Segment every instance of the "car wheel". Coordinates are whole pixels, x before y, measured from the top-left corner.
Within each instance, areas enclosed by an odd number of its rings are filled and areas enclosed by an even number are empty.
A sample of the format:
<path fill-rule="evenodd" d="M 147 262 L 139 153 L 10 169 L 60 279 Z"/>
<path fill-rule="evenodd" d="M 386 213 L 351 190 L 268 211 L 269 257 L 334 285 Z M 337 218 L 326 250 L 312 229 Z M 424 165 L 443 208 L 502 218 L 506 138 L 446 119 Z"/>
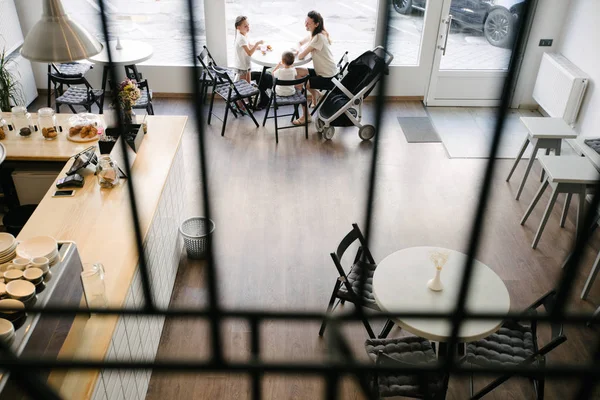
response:
<path fill-rule="evenodd" d="M 514 32 L 516 25 L 514 16 L 506 9 L 499 8 L 490 12 L 484 23 L 484 34 L 489 43 L 497 47 L 509 48 L 512 47 L 514 36 Z"/>
<path fill-rule="evenodd" d="M 393 4 L 394 8 L 398 13 L 403 14 L 408 14 L 411 12 L 412 8 L 412 0 L 393 0 Z"/>

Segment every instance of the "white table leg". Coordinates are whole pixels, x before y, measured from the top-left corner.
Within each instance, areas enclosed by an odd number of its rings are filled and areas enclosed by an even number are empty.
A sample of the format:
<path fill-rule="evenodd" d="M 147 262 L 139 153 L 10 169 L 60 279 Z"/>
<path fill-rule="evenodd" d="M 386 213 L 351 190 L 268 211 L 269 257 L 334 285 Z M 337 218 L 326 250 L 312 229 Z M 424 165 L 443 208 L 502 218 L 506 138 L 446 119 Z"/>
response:
<path fill-rule="evenodd" d="M 579 238 L 583 231 L 584 227 L 585 210 L 586 196 L 587 191 L 586 190 L 585 185 L 580 185 L 582 186 L 579 192 L 579 202 L 577 214 L 576 237 Z"/>
<path fill-rule="evenodd" d="M 549 183 L 547 179 L 546 181 L 543 182 L 535 196 L 525 213 L 520 222 L 522 226 L 526 221 L 530 215 Z"/>
<path fill-rule="evenodd" d="M 572 196 L 572 193 L 567 193 L 566 196 L 565 202 L 563 207 L 563 211 L 561 216 L 560 227 L 564 227 L 567 215 L 571 200 Z"/>
<path fill-rule="evenodd" d="M 528 135 L 525 139 L 512 167 L 506 179 L 507 183 L 510 179 L 515 170 L 525 151 L 530 141 Z"/>
<path fill-rule="evenodd" d="M 521 183 L 518 189 L 516 197 L 516 200 L 519 200 L 521 194 L 526 182 L 529 173 L 535 160 L 536 154 L 540 147 L 539 146 L 539 141 L 536 140 L 535 143 L 534 148 L 526 169 Z"/>
<path fill-rule="evenodd" d="M 551 197 L 539 226 L 538 231 L 537 231 L 532 244 L 532 248 L 535 249 L 541 237 L 541 235 L 550 216 L 550 215 L 559 193 L 560 184 L 557 184 L 552 193 Z"/>

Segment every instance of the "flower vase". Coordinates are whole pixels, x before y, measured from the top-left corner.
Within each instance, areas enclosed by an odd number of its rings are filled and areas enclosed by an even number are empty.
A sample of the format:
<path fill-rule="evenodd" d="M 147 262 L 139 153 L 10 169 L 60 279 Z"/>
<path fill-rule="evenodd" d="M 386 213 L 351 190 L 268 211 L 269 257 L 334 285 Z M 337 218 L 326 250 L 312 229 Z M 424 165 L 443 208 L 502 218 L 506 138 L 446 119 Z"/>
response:
<path fill-rule="evenodd" d="M 127 108 L 123 110 L 123 125 L 128 126 L 132 125 L 135 119 L 135 114 L 132 108 Z"/>
<path fill-rule="evenodd" d="M 443 285 L 440 278 L 441 272 L 441 270 L 436 268 L 436 274 L 434 278 L 430 280 L 429 280 L 427 285 L 430 290 L 435 291 L 442 291 L 443 289 Z"/>

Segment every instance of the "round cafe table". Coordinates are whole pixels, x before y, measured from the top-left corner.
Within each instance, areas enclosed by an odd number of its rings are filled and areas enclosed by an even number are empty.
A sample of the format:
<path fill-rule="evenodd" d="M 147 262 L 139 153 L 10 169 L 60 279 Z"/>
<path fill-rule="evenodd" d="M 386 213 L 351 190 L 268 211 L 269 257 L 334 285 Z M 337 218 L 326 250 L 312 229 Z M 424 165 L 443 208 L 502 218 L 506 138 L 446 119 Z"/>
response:
<path fill-rule="evenodd" d="M 102 89 L 105 90 L 108 77 L 108 69 L 109 63 L 107 47 L 110 47 L 112 60 L 114 65 L 127 67 L 132 66 L 136 76 L 139 76 L 135 65 L 151 58 L 153 54 L 153 50 L 152 46 L 140 41 L 128 40 L 120 40 L 122 49 L 116 49 L 117 45 L 117 41 L 110 41 L 108 46 L 104 45 L 103 50 L 98 54 L 92 57 L 88 58 L 88 60 L 96 64 L 103 64 Z"/>
<path fill-rule="evenodd" d="M 373 291 L 376 302 L 382 310 L 393 313 L 413 311 L 436 312 L 451 312 L 456 305 L 465 264 L 467 259 L 465 254 L 452 250 L 434 247 L 411 247 L 392 253 L 379 263 L 373 277 Z M 510 306 L 510 299 L 508 291 L 504 283 L 496 273 L 478 260 L 474 260 L 472 278 L 466 305 L 467 312 L 481 312 L 508 313 Z M 448 319 L 393 318 L 396 324 L 414 334 L 442 344 L 450 339 L 452 324 Z M 498 330 L 503 321 L 499 320 L 471 320 L 463 322 L 459 331 L 458 340 L 462 342 L 472 342 L 485 337 Z M 430 253 L 436 250 L 449 252 L 449 257 L 441 272 L 441 279 L 444 290 L 437 292 L 430 290 L 427 286 L 428 281 L 435 276 L 436 269 L 430 258 Z"/>

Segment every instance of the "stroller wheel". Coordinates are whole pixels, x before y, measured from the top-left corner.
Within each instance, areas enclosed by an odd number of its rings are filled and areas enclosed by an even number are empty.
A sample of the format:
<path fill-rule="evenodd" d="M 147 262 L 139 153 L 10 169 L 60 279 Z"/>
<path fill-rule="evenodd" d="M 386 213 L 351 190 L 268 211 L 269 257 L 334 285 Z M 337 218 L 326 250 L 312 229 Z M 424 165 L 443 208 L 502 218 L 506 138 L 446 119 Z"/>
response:
<path fill-rule="evenodd" d="M 317 132 L 322 133 L 325 125 L 325 122 L 321 119 L 320 118 L 316 118 L 315 121 L 315 125 Z"/>
<path fill-rule="evenodd" d="M 324 138 L 327 140 L 331 140 L 333 137 L 335 132 L 335 128 L 333 126 L 329 126 L 329 127 L 324 128 L 322 133 Z"/>
<path fill-rule="evenodd" d="M 360 128 L 358 133 L 359 137 L 363 140 L 369 140 L 373 138 L 375 134 L 375 130 L 374 126 L 370 125 L 364 125 L 364 126 Z"/>

